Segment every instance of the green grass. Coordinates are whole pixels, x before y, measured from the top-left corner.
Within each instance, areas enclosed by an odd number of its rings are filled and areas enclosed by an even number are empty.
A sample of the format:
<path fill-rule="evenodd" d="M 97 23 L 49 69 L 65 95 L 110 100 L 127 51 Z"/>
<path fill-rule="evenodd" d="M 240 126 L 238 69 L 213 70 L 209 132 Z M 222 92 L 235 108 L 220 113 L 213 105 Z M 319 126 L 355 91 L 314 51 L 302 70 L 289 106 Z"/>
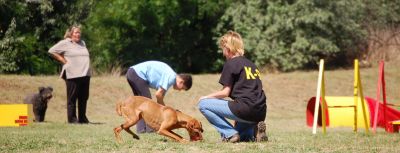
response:
<path fill-rule="evenodd" d="M 66 124 L 65 82 L 57 76 L 0 75 L 0 103 L 21 103 L 26 94 L 36 92 L 39 86 L 54 86 L 54 96 L 49 105 L 45 123 L 38 124 L 36 123 L 26 127 L 0 127 L 0 152 L 194 152 L 306 152 L 399 152 L 400 137 L 399 133 L 391 134 L 385 133 L 383 129 L 378 129 L 377 134 L 366 134 L 364 129 L 359 128 L 357 133 L 352 132 L 352 127 L 334 128 L 327 128 L 327 134 L 323 135 L 320 128 L 317 135 L 312 134 L 312 129 L 306 126 L 305 119 L 305 112 L 308 99 L 316 94 L 317 77 L 318 71 L 299 72 L 272 74 L 264 73 L 262 77 L 265 91 L 268 97 L 267 130 L 270 141 L 259 143 L 242 143 L 232 144 L 219 142 L 220 138 L 218 133 L 199 112 L 196 105 L 199 97 L 222 88 L 218 83 L 219 75 L 213 74 L 195 75 L 193 88 L 186 92 L 169 90 L 166 97 L 166 104 L 182 111 L 200 120 L 203 124 L 205 131 L 203 135 L 205 141 L 185 144 L 181 144 L 156 134 L 146 134 L 140 135 L 141 140 L 134 140 L 125 132 L 121 132 L 124 142 L 120 144 L 116 143 L 113 133 L 113 128 L 123 122 L 123 118 L 115 114 L 115 102 L 132 94 L 125 77 L 99 76 L 94 76 L 91 81 L 90 96 L 87 115 L 91 121 L 98 124 L 80 125 L 72 125 Z M 353 70 L 347 70 L 326 71 L 326 94 L 337 96 L 352 96 L 353 90 Z M 400 70 L 387 63 L 386 77 L 388 102 L 400 104 Z M 378 69 L 374 67 L 361 70 L 362 83 L 365 96 L 376 97 L 376 89 Z M 188 134 L 184 130 L 180 129 L 175 131 L 188 139 Z"/>

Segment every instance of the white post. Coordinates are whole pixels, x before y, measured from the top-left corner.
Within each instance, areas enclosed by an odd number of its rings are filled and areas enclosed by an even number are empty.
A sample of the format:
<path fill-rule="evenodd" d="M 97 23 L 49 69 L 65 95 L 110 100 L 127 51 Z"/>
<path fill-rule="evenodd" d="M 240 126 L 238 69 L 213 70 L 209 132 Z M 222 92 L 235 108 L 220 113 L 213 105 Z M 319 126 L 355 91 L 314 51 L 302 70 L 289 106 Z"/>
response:
<path fill-rule="evenodd" d="M 324 69 L 324 61 L 322 58 L 320 61 L 319 73 L 317 85 L 317 92 L 315 104 L 314 115 L 313 130 L 313 134 L 316 134 L 317 126 L 318 116 L 320 100 L 321 90 L 322 80 L 323 82 L 322 78 Z"/>

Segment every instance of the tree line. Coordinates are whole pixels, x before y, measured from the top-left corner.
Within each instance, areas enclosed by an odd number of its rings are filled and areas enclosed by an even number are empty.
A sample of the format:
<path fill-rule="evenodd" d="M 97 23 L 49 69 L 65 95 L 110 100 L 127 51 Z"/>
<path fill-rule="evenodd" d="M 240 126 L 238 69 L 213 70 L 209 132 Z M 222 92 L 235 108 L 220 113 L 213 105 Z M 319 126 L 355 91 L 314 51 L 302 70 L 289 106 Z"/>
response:
<path fill-rule="evenodd" d="M 0 74 L 55 74 L 60 69 L 60 65 L 47 54 L 49 48 L 63 38 L 65 30 L 72 25 L 82 25 L 82 37 L 85 41 L 91 54 L 91 63 L 96 73 L 113 73 L 122 74 L 130 66 L 143 61 L 152 60 L 158 60 L 166 62 L 179 72 L 196 73 L 219 72 L 223 65 L 223 58 L 217 43 L 219 37 L 228 30 L 234 30 L 240 33 L 244 40 L 246 52 L 245 56 L 251 59 L 260 67 L 282 71 L 315 68 L 319 59 L 324 58 L 333 66 L 348 66 L 352 60 L 368 54 L 371 41 L 376 41 L 372 35 L 374 31 L 382 29 L 393 31 L 399 30 L 400 16 L 400 1 L 384 0 L 356 0 L 352 1 L 344 0 L 329 1 L 311 0 L 149 0 L 95 0 L 0 0 L 0 45 L 1 49 L 0 58 Z"/>

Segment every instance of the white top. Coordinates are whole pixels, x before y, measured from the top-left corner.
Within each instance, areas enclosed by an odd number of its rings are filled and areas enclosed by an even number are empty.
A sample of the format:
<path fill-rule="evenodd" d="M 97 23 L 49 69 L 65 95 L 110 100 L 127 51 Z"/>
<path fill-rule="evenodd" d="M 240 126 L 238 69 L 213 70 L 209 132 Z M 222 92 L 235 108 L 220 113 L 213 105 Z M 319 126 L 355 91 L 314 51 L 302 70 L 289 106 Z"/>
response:
<path fill-rule="evenodd" d="M 70 38 L 66 38 L 66 39 L 60 41 L 49 49 L 48 53 L 57 53 L 64 57 L 66 59 L 67 63 L 63 65 L 60 77 L 62 77 L 63 73 L 66 72 L 66 78 L 69 79 L 87 76 L 91 76 L 90 69 L 90 61 L 88 49 L 87 49 L 85 44 L 82 40 L 78 43 L 73 42 Z"/>

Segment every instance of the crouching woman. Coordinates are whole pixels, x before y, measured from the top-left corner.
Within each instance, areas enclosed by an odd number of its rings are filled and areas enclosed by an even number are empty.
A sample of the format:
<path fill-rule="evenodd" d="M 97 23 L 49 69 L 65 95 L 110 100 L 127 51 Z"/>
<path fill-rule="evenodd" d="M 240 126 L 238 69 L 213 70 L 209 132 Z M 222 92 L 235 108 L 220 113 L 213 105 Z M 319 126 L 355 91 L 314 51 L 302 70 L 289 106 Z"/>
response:
<path fill-rule="evenodd" d="M 217 130 L 220 134 L 223 142 L 255 141 L 263 141 L 267 140 L 265 132 L 265 125 L 264 121 L 266 116 L 266 97 L 263 90 L 260 73 L 255 64 L 243 56 L 244 52 L 243 42 L 240 34 L 232 31 L 229 31 L 219 39 L 219 45 L 223 52 L 223 56 L 226 58 L 219 82 L 223 86 L 222 90 L 210 94 L 206 96 L 201 97 L 198 104 L 200 111 Z M 228 122 L 227 119 L 234 120 L 235 124 L 233 125 Z M 225 100 L 224 97 L 229 97 L 233 100 Z"/>

